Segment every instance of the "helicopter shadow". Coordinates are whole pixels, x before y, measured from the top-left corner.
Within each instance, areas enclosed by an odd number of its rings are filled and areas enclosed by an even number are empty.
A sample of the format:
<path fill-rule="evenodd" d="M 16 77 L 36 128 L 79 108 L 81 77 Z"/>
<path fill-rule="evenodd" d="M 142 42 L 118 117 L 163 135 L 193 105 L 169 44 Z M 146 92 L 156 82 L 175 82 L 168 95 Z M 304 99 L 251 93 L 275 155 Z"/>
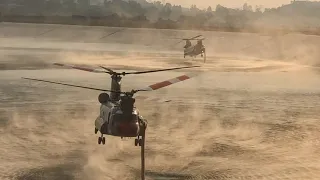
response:
<path fill-rule="evenodd" d="M 73 174 L 73 173 L 75 169 L 77 169 L 81 168 L 74 164 L 65 164 L 63 165 L 59 165 L 46 167 L 40 168 L 29 169 L 25 171 L 18 172 L 15 176 L 14 179 L 17 180 L 38 180 L 42 179 L 51 180 L 59 179 L 64 180 L 74 180 L 76 179 Z"/>
<path fill-rule="evenodd" d="M 176 173 L 159 172 L 151 171 L 147 171 L 146 170 L 145 175 L 153 179 L 154 180 L 184 180 L 191 179 L 192 177 L 191 175 Z"/>
<path fill-rule="evenodd" d="M 182 66 L 191 66 L 198 65 L 202 65 L 204 64 L 199 61 L 196 60 L 198 59 L 186 59 L 188 60 L 180 61 L 176 61 L 166 62 L 170 65 L 175 66 L 179 65 Z"/>

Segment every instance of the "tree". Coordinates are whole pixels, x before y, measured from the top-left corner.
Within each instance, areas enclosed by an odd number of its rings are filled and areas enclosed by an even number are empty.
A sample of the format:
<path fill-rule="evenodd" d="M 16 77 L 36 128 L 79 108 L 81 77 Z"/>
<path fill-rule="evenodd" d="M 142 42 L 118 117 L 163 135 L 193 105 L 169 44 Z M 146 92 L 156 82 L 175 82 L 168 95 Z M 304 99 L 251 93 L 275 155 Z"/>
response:
<path fill-rule="evenodd" d="M 190 9 L 191 11 L 196 10 L 198 10 L 197 6 L 193 4 L 194 5 L 191 5 Z"/>
<path fill-rule="evenodd" d="M 243 6 L 243 10 L 246 11 L 251 11 L 252 13 L 253 9 L 252 11 L 252 6 L 247 4 L 246 2 Z"/>
<path fill-rule="evenodd" d="M 262 14 L 260 13 L 262 13 L 262 9 L 261 6 L 256 6 L 255 8 L 255 12 Z"/>
<path fill-rule="evenodd" d="M 205 13 L 208 19 L 209 18 L 213 17 L 213 12 L 211 6 L 209 6 L 206 11 Z"/>
<path fill-rule="evenodd" d="M 103 6 L 104 5 L 106 8 L 108 6 L 109 2 L 109 0 L 104 0 Z"/>
<path fill-rule="evenodd" d="M 154 1 L 153 3 L 156 8 L 161 9 L 162 7 L 162 3 L 159 1 Z"/>
<path fill-rule="evenodd" d="M 78 0 L 77 2 L 80 8 L 83 9 L 87 9 L 88 8 L 90 4 L 89 0 Z"/>
<path fill-rule="evenodd" d="M 52 13 L 57 13 L 61 8 L 61 6 L 60 1 L 52 0 L 47 0 L 45 3 L 45 8 L 47 12 Z"/>
<path fill-rule="evenodd" d="M 68 9 L 66 10 L 71 10 L 71 11 L 75 9 L 76 5 L 77 4 L 73 1 L 75 0 L 62 0 L 62 5 L 66 8 Z"/>
<path fill-rule="evenodd" d="M 170 3 L 166 3 L 164 7 L 162 9 L 160 13 L 160 17 L 165 19 L 169 19 L 170 16 L 172 11 L 172 5 Z"/>
<path fill-rule="evenodd" d="M 226 16 L 229 12 L 227 8 L 222 6 L 219 4 L 216 6 L 216 11 L 217 15 L 222 16 Z"/>
<path fill-rule="evenodd" d="M 0 4 L 6 4 L 7 2 L 7 0 L 0 0 Z"/>

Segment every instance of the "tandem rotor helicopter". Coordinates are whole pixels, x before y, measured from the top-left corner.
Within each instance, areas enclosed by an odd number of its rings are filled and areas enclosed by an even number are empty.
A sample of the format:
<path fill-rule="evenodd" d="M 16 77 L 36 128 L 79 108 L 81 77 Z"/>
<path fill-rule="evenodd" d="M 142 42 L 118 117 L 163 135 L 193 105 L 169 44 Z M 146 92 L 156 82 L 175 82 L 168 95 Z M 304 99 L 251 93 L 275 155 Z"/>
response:
<path fill-rule="evenodd" d="M 206 61 L 206 51 L 205 46 L 204 46 L 202 41 L 205 39 L 204 37 L 199 39 L 196 38 L 203 36 L 201 35 L 197 35 L 197 36 L 190 38 L 186 38 L 180 39 L 182 40 L 177 43 L 173 45 L 176 45 L 182 42 L 182 41 L 186 41 L 186 43 L 184 47 L 184 59 L 187 56 L 189 56 L 193 58 L 197 56 L 197 55 L 201 55 L 201 57 L 203 57 L 205 63 Z M 197 43 L 193 45 L 192 45 L 191 41 L 193 40 L 197 40 Z"/>
<path fill-rule="evenodd" d="M 105 144 L 105 137 L 102 135 L 107 135 L 119 137 L 137 137 L 135 140 L 135 146 L 142 146 L 144 142 L 145 131 L 147 127 L 147 121 L 139 114 L 139 110 L 134 106 L 135 100 L 134 96 L 136 92 L 145 91 L 151 91 L 159 89 L 182 81 L 187 80 L 195 76 L 196 75 L 183 75 L 161 82 L 156 83 L 141 89 L 134 89 L 128 92 L 123 92 L 121 89 L 121 82 L 122 76 L 133 74 L 140 74 L 181 69 L 199 67 L 201 66 L 196 66 L 178 67 L 174 68 L 153 70 L 136 72 L 116 72 L 106 67 L 100 66 L 103 69 L 95 69 L 77 66 L 73 65 L 69 65 L 58 63 L 54 63 L 54 65 L 67 67 L 75 69 L 98 73 L 106 73 L 111 75 L 111 90 L 101 89 L 89 87 L 75 85 L 56 82 L 38 79 L 27 78 L 21 77 L 25 79 L 44 82 L 88 89 L 100 91 L 104 91 L 98 96 L 98 100 L 101 104 L 100 108 L 100 112 L 99 116 L 95 119 L 95 126 L 94 131 L 96 135 L 98 131 L 102 134 L 98 139 L 98 144 Z M 105 92 L 110 92 L 110 96 L 108 93 Z"/>

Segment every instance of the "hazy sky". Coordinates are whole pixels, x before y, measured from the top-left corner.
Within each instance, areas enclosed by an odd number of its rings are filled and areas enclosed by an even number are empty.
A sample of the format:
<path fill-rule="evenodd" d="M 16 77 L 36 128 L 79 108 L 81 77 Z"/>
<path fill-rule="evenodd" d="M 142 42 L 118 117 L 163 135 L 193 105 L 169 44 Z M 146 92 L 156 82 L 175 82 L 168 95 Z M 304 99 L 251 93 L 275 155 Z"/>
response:
<path fill-rule="evenodd" d="M 167 2 L 178 5 L 181 5 L 185 7 L 189 7 L 193 4 L 197 5 L 198 8 L 205 8 L 209 6 L 212 6 L 213 10 L 217 4 L 219 4 L 223 6 L 234 8 L 242 7 L 243 4 L 246 3 L 255 7 L 255 5 L 261 5 L 265 8 L 276 7 L 280 6 L 283 4 L 288 4 L 292 1 L 290 0 L 158 0 L 160 1 Z"/>

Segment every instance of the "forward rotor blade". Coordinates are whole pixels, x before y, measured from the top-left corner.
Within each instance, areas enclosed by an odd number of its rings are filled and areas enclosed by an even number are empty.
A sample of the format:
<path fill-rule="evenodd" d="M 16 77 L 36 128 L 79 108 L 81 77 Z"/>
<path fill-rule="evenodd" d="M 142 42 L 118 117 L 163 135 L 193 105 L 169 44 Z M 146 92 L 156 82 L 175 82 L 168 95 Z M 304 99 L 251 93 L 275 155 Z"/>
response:
<path fill-rule="evenodd" d="M 196 39 L 182 39 L 185 40 L 204 40 L 205 38 L 198 39 L 194 38 Z"/>
<path fill-rule="evenodd" d="M 106 70 L 112 74 L 115 73 L 114 71 L 108 68 L 102 66 L 98 66 Z"/>
<path fill-rule="evenodd" d="M 203 36 L 201 35 L 197 35 L 197 36 L 190 38 L 172 38 L 170 39 L 174 39 L 187 40 L 195 40 L 197 38 Z"/>
<path fill-rule="evenodd" d="M 119 30 L 113 32 L 101 37 L 100 39 L 99 37 L 100 40 L 107 37 L 112 35 L 118 32 L 120 32 L 126 29 L 124 27 L 123 29 L 119 29 Z"/>
<path fill-rule="evenodd" d="M 59 63 L 54 63 L 54 65 L 62 66 L 63 67 L 67 67 L 80 70 L 91 72 L 98 73 L 109 73 L 103 70 L 96 69 L 84 67 L 82 67 L 74 65 L 70 65 Z"/>
<path fill-rule="evenodd" d="M 183 69 L 197 67 L 202 67 L 200 66 L 186 66 L 184 67 L 171 68 L 165 69 L 152 70 L 146 71 L 134 72 L 124 73 L 127 74 L 137 74 L 150 73 L 154 72 L 167 71 L 181 69 Z"/>
<path fill-rule="evenodd" d="M 191 38 L 188 40 L 192 40 L 201 36 L 203 35 L 198 35 L 196 36 Z"/>
<path fill-rule="evenodd" d="M 56 82 L 44 80 L 39 79 L 27 78 L 22 77 L 22 79 L 24 79 L 36 81 L 45 82 L 49 83 L 62 85 L 74 87 L 78 87 L 80 88 L 93 90 L 102 91 L 109 92 L 113 92 L 115 91 L 107 90 L 103 89 L 95 88 L 88 87 L 75 85 L 63 83 Z"/>
<path fill-rule="evenodd" d="M 137 90 L 140 91 L 151 91 L 159 89 L 176 83 L 190 79 L 193 77 L 197 76 L 199 74 L 193 73 L 195 74 L 191 74 L 179 76 L 172 79 L 171 79 L 157 83 L 151 85 L 143 89 Z"/>
<path fill-rule="evenodd" d="M 172 47 L 184 41 L 185 40 L 182 40 L 178 42 L 170 46 Z"/>

